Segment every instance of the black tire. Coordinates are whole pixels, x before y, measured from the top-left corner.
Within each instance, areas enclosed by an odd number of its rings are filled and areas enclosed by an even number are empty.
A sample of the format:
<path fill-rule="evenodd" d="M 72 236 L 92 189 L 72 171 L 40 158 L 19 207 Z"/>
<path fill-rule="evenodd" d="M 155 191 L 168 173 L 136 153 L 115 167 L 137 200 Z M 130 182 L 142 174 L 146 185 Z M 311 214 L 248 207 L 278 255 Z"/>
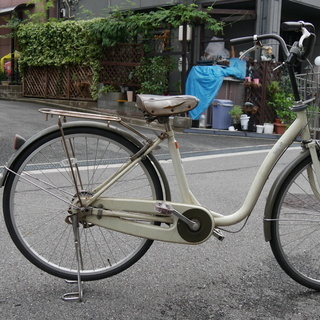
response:
<path fill-rule="evenodd" d="M 9 232 L 15 244 L 24 256 L 36 266 L 52 275 L 66 279 L 77 280 L 77 274 L 75 253 L 72 226 L 64 221 L 68 214 L 69 206 L 76 194 L 68 166 L 60 132 L 59 130 L 41 137 L 24 150 L 10 168 L 18 174 L 9 173 L 4 189 L 3 206 L 5 221 Z M 71 157 L 73 162 L 77 163 L 82 181 L 81 192 L 90 194 L 96 185 L 107 178 L 135 153 L 140 149 L 121 135 L 114 132 L 91 126 L 66 128 L 64 133 L 68 143 L 72 142 L 74 153 Z M 142 239 L 113 231 L 93 225 L 87 228 L 80 224 L 81 247 L 84 266 L 81 275 L 83 281 L 96 280 L 112 276 L 123 271 L 135 263 L 146 253 L 153 241 L 148 239 Z M 136 166 L 116 183 L 110 187 L 104 195 L 130 198 L 163 199 L 162 189 L 157 172 L 149 160 L 145 159 Z"/>
<path fill-rule="evenodd" d="M 314 181 L 315 177 L 312 165 L 311 157 L 309 156 L 302 161 L 294 168 L 284 181 L 280 188 L 273 207 L 271 226 L 271 234 L 272 238 L 270 244 L 275 257 L 282 268 L 290 277 L 302 285 L 315 290 L 320 290 L 320 197 L 318 184 Z"/>

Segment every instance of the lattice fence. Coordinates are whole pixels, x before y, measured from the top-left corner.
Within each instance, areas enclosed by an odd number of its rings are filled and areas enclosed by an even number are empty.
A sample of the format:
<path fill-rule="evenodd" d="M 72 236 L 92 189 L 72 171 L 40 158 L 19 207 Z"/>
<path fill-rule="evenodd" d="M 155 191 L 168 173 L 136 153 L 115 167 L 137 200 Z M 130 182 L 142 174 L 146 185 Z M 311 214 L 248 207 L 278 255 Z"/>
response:
<path fill-rule="evenodd" d="M 141 60 L 144 55 L 143 44 L 120 44 L 113 47 L 110 47 L 105 50 L 105 54 L 102 63 L 102 69 L 100 75 L 101 82 L 112 85 L 139 86 L 140 86 L 138 79 L 134 75 L 134 71 L 137 66 L 141 65 Z"/>
<path fill-rule="evenodd" d="M 92 67 L 77 65 L 75 66 L 51 67 L 30 67 L 25 70 L 24 77 L 24 96 L 58 99 L 92 100 L 90 88 L 93 83 L 93 72 Z M 116 46 L 107 48 L 105 52 L 104 58 L 101 62 L 101 72 L 99 76 L 100 82 L 112 85 L 119 85 L 139 87 L 139 82 L 134 75 L 135 68 L 141 64 L 141 60 L 144 54 L 143 48 L 143 44 L 120 44 Z"/>
<path fill-rule="evenodd" d="M 26 69 L 24 73 L 24 96 L 28 96 L 45 98 L 66 99 L 88 100 L 92 100 L 90 88 L 93 81 L 93 71 L 91 67 L 78 65 L 76 66 L 71 66 L 55 67 L 51 66 L 45 67 L 31 67 Z"/>
<path fill-rule="evenodd" d="M 269 84 L 273 81 L 279 81 L 281 76 L 281 68 L 278 68 L 275 72 L 274 69 L 280 64 L 277 62 L 275 63 L 271 61 L 260 61 L 258 62 L 253 62 L 249 65 L 251 72 L 252 78 L 260 79 L 260 85 L 246 85 L 245 94 L 245 101 L 252 102 L 254 105 L 259 107 L 258 113 L 255 116 L 257 123 L 263 124 L 265 122 L 273 122 L 276 116 L 275 111 L 273 107 L 268 106 L 267 101 L 267 88 Z"/>

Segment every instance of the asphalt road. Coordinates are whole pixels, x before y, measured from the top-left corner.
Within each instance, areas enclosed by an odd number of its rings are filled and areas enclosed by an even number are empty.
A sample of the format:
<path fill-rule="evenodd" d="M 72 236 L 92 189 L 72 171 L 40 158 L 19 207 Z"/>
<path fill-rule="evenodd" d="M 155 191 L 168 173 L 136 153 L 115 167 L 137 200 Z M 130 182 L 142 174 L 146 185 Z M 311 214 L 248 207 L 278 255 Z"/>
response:
<path fill-rule="evenodd" d="M 136 264 L 124 272 L 111 278 L 84 284 L 85 294 L 83 303 L 61 301 L 62 294 L 76 289 L 62 280 L 46 274 L 29 263 L 17 250 L 10 239 L 4 224 L 3 217 L 0 218 L 0 238 L 1 248 L 0 271 L 0 320 L 41 319 L 109 319 L 120 320 L 124 319 L 151 320 L 192 320 L 223 319 L 227 320 L 272 319 L 318 319 L 320 313 L 319 294 L 294 282 L 280 269 L 263 237 L 262 217 L 265 200 L 273 180 L 279 172 L 299 152 L 295 149 L 290 151 L 281 159 L 266 185 L 256 207 L 245 228 L 239 233 L 226 233 L 226 239 L 221 243 L 213 237 L 203 244 L 196 246 L 187 246 L 155 242 L 145 256 Z M 216 211 L 227 214 L 237 210 L 249 189 L 250 184 L 265 154 L 264 148 L 268 147 L 273 141 L 267 140 L 187 134 L 178 133 L 177 137 L 182 151 L 185 156 L 184 165 L 191 188 L 200 202 Z M 37 106 L 30 104 L 0 101 L 0 112 L 2 121 L 0 146 L 1 150 L 1 166 L 11 152 L 9 140 L 17 132 L 27 137 L 51 124 L 43 121 L 43 116 L 36 112 Z M 171 183 L 174 199 L 179 199 L 179 195 L 169 162 L 163 159 L 162 163 Z M 165 159 L 166 149 L 163 148 L 156 153 Z M 230 229 L 234 232 L 241 228 L 242 224 Z"/>

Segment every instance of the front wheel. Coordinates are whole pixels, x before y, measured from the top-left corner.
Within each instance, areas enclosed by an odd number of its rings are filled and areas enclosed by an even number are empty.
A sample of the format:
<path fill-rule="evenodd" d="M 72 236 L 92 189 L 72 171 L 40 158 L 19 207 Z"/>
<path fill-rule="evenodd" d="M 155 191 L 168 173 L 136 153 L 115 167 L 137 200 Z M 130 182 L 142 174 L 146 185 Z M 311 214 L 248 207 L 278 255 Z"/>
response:
<path fill-rule="evenodd" d="M 5 221 L 9 232 L 14 242 L 23 255 L 39 268 L 53 275 L 63 278 L 73 280 L 77 280 L 77 262 L 75 251 L 73 231 L 68 219 L 70 205 L 74 200 L 77 194 L 74 183 L 60 130 L 56 130 L 38 139 L 22 152 L 13 164 L 5 184 L 3 199 L 3 206 Z M 76 127 L 71 126 L 64 129 L 65 139 L 71 161 L 75 171 L 78 188 L 82 195 L 92 195 L 96 187 L 110 177 L 138 151 L 138 147 L 118 133 L 97 127 L 88 126 Z M 94 225 L 80 224 L 80 240 L 83 263 L 81 277 L 83 281 L 96 280 L 114 275 L 126 269 L 140 259 L 152 244 L 151 240 L 139 238 L 116 232 Z M 131 198 L 156 199 L 163 200 L 162 189 L 157 173 L 151 162 L 147 158 L 138 164 L 109 188 L 102 196 Z"/>
<path fill-rule="evenodd" d="M 293 279 L 299 283 L 311 289 L 320 290 L 320 201 L 319 188 L 313 168 L 311 157 L 309 156 L 298 164 L 287 177 L 280 188 L 274 204 L 271 220 L 271 234 L 272 238 L 270 242 L 273 253 L 278 262 L 285 272 Z"/>

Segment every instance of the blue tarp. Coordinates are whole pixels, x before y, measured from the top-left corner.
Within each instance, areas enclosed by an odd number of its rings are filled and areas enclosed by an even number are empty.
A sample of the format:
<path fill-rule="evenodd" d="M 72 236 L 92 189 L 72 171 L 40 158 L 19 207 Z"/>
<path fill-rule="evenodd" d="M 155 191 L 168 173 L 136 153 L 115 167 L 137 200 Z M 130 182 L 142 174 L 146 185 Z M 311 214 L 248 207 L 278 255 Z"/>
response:
<path fill-rule="evenodd" d="M 195 96 L 200 99 L 200 103 L 196 108 L 189 112 L 190 116 L 194 119 L 199 119 L 200 115 L 205 112 L 217 95 L 220 89 L 224 79 L 224 77 L 233 76 L 239 79 L 245 79 L 246 73 L 246 61 L 235 58 L 230 60 L 230 67 L 225 67 L 216 65 L 212 66 L 194 66 L 191 70 L 188 77 L 186 85 L 186 94 Z"/>

